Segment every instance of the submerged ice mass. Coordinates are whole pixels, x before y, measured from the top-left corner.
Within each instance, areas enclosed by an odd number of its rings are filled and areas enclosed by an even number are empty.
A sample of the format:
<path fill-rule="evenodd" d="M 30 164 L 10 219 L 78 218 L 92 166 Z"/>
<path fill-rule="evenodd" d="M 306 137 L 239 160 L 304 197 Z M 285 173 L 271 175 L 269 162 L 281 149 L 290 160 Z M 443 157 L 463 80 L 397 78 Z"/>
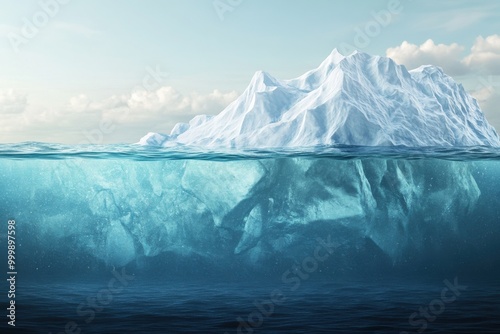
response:
<path fill-rule="evenodd" d="M 115 266 L 145 262 L 167 255 L 170 268 L 192 262 L 209 264 L 209 268 L 230 268 L 237 265 L 247 268 L 274 268 L 276 263 L 299 261 L 314 250 L 317 238 L 325 238 L 340 246 L 331 258 L 337 268 L 356 267 L 373 264 L 373 256 L 393 264 L 404 263 L 409 255 L 414 260 L 430 249 L 453 247 L 454 243 L 468 237 L 463 223 L 475 219 L 474 213 L 482 192 L 472 173 L 473 165 L 459 162 L 430 159 L 415 160 L 372 158 L 347 160 L 304 157 L 254 160 L 177 160 L 136 162 L 126 159 L 86 160 L 33 160 L 29 164 L 13 160 L 1 160 L 2 173 L 11 177 L 2 179 L 2 189 L 13 189 L 0 195 L 0 203 L 21 222 L 22 245 L 36 254 L 53 254 L 58 259 L 66 255 L 64 268 L 89 259 Z M 487 230 L 471 223 L 479 237 Z M 47 264 L 55 266 L 51 261 L 44 259 Z"/>
<path fill-rule="evenodd" d="M 380 146 L 401 145 L 411 147 L 436 146 L 500 146 L 500 140 L 495 130 L 486 120 L 476 100 L 469 95 L 462 86 L 436 66 L 425 66 L 409 71 L 388 58 L 371 56 L 365 53 L 356 52 L 346 57 L 335 51 L 317 68 L 293 80 L 279 80 L 264 72 L 257 72 L 243 94 L 217 116 L 197 116 L 187 124 L 177 124 L 169 136 L 151 132 L 140 140 L 141 145 L 165 146 L 186 145 L 202 147 L 247 148 L 305 147 L 329 145 Z"/>
<path fill-rule="evenodd" d="M 494 255 L 500 230 L 495 221 L 497 168 L 485 169 L 482 163 L 413 158 L 411 152 L 399 158 L 384 155 L 344 158 L 326 158 L 316 153 L 288 155 L 279 149 L 331 145 L 377 146 L 500 146 L 498 135 L 485 119 L 476 101 L 438 67 L 426 66 L 409 72 L 389 59 L 358 53 L 345 57 L 335 51 L 317 68 L 294 80 L 280 81 L 263 72 L 257 72 L 246 92 L 217 116 L 197 116 L 188 124 L 178 124 L 170 135 L 150 134 L 140 141 L 144 145 L 174 147 L 178 145 L 202 147 L 208 158 L 176 155 L 174 159 L 137 159 L 136 153 L 164 151 L 132 145 L 132 152 L 117 151 L 104 159 L 35 159 L 1 159 L 0 205 L 18 220 L 24 251 L 35 254 L 31 268 L 90 268 L 94 262 L 115 266 L 152 264 L 157 271 L 168 273 L 178 268 L 203 275 L 216 268 L 231 272 L 263 268 L 271 271 L 303 259 L 314 251 L 320 238 L 338 246 L 330 258 L 330 271 L 372 266 L 380 270 L 381 264 L 442 268 L 446 261 L 436 260 L 450 255 L 458 264 L 470 258 L 471 267 L 480 260 L 498 262 Z M 234 158 L 247 149 L 278 147 L 263 158 Z M 244 149 L 232 155 L 216 154 L 214 148 Z M 47 147 L 34 148 L 28 143 L 24 149 L 31 154 Z M 71 157 L 80 149 L 71 148 Z M 6 153 L 20 148 L 6 148 Z"/>

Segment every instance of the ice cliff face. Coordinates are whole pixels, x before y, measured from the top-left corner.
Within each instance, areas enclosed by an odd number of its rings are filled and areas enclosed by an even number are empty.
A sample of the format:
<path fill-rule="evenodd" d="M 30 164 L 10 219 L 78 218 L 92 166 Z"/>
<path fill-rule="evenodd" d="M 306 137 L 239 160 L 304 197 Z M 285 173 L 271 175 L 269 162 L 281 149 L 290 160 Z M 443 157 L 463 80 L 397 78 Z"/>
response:
<path fill-rule="evenodd" d="M 500 140 L 494 128 L 488 124 L 477 102 L 458 84 L 438 67 L 426 66 L 410 71 L 388 58 L 371 56 L 365 53 L 356 52 L 346 58 L 335 50 L 318 68 L 295 79 L 281 81 L 264 72 L 257 72 L 242 95 L 217 116 L 197 116 L 188 124 L 178 124 L 169 135 L 151 133 L 141 139 L 140 144 L 160 146 L 190 145 L 205 147 L 247 148 L 304 147 L 322 145 L 390 146 L 399 145 L 412 147 L 433 146 L 500 146 Z"/>

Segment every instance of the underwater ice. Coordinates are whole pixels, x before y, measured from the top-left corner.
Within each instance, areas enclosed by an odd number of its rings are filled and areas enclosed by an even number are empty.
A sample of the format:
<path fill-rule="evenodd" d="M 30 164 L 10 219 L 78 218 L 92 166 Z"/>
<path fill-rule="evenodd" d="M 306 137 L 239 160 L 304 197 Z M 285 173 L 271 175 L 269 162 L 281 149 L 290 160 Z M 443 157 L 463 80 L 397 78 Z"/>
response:
<path fill-rule="evenodd" d="M 439 236 L 458 233 L 458 223 L 471 214 L 481 193 L 467 163 L 436 160 L 406 160 L 380 159 L 344 160 L 288 158 L 282 159 L 226 161 L 222 162 L 194 160 L 180 161 L 133 162 L 126 160 L 73 160 L 53 161 L 35 160 L 25 165 L 14 161 L 3 161 L 2 172 L 13 177 L 4 181 L 3 189 L 16 189 L 0 199 L 18 219 L 26 221 L 28 234 L 45 247 L 65 247 L 76 253 L 82 252 L 103 262 L 117 266 L 167 253 L 186 258 L 194 256 L 211 261 L 230 259 L 256 266 L 274 259 L 303 257 L 318 236 L 327 236 L 350 251 L 354 248 L 366 247 L 366 243 L 396 263 L 405 251 L 422 248 L 429 229 L 436 232 L 436 243 L 440 243 Z"/>

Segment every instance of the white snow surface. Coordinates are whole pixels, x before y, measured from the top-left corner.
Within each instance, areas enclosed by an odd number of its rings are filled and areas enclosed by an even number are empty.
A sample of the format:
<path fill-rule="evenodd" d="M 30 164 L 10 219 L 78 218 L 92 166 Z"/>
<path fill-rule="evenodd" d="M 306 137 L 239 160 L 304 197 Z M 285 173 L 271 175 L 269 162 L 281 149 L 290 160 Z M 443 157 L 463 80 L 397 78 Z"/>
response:
<path fill-rule="evenodd" d="M 141 139 L 138 144 L 164 147 L 182 145 L 209 148 L 236 148 L 241 149 L 309 147 L 327 145 L 428 147 L 433 146 L 447 147 L 452 146 L 500 146 L 499 137 L 495 130 L 487 121 L 476 100 L 468 94 L 462 85 L 458 84 L 439 67 L 425 66 L 409 71 L 389 58 L 357 52 L 345 57 L 335 49 L 328 58 L 317 68 L 293 80 L 279 80 L 262 71 L 257 72 L 242 95 L 216 116 L 198 115 L 188 123 L 177 124 L 169 135 L 150 133 Z"/>

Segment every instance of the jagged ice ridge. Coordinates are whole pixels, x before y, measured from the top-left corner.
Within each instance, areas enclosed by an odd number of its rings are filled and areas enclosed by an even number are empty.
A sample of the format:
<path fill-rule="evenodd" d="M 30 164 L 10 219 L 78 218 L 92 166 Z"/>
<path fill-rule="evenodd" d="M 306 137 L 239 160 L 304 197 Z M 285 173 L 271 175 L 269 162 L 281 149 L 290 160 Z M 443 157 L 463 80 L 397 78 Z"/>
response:
<path fill-rule="evenodd" d="M 319 67 L 295 79 L 289 80 L 278 80 L 262 70 L 256 73 L 244 93 L 217 116 L 200 115 L 192 119 L 189 124 L 181 123 L 176 125 L 170 135 L 150 133 L 139 141 L 143 145 L 164 146 L 187 145 L 208 148 L 260 148 L 305 147 L 328 145 L 389 146 L 398 145 L 412 147 L 435 146 L 500 146 L 500 140 L 495 130 L 487 121 L 476 100 L 468 94 L 462 85 L 458 84 L 439 67 L 425 66 L 409 71 L 389 58 L 373 56 L 358 51 L 345 57 L 335 49 Z"/>

